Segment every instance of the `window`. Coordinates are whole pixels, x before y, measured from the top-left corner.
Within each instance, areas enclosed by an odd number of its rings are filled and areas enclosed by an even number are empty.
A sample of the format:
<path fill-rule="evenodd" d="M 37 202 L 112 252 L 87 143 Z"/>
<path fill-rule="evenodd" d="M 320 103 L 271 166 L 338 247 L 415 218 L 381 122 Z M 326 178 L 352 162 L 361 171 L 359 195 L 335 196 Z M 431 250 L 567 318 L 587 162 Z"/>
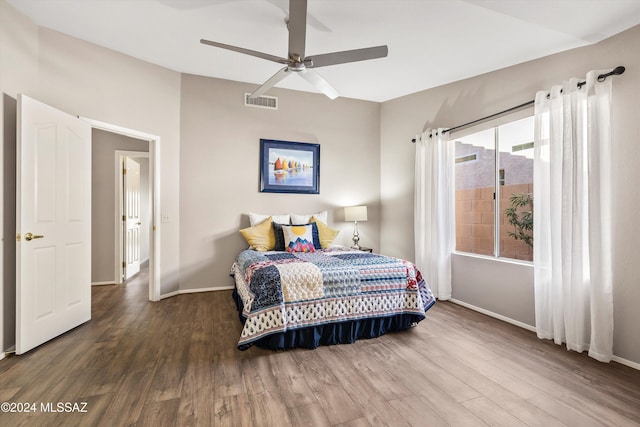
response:
<path fill-rule="evenodd" d="M 529 117 L 455 139 L 456 172 L 456 251 L 531 261 L 533 260 L 533 161 L 534 117 Z"/>

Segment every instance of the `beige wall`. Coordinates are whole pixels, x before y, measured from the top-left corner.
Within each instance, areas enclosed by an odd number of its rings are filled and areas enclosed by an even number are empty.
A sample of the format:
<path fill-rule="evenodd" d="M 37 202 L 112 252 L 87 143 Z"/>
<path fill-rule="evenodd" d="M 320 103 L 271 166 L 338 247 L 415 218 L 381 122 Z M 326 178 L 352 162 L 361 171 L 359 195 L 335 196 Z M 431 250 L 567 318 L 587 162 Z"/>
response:
<path fill-rule="evenodd" d="M 39 99 L 66 112 L 158 136 L 161 140 L 159 151 L 161 165 L 160 186 L 160 205 L 162 215 L 169 217 L 169 221 L 157 225 L 161 243 L 161 295 L 178 290 L 180 262 L 179 243 L 179 191 L 180 73 L 154 65 L 42 28 L 39 31 L 39 72 L 41 87 Z"/>
<path fill-rule="evenodd" d="M 300 214 L 329 210 L 329 225 L 342 230 L 336 242 L 351 245 L 352 224 L 343 222 L 342 206 L 368 204 L 368 221 L 359 224 L 362 245 L 380 249 L 378 204 L 379 196 L 379 104 L 342 98 L 332 101 L 322 95 L 279 89 L 272 90 L 269 94 L 279 97 L 279 110 L 244 107 L 243 92 L 251 92 L 255 85 L 183 74 L 181 109 L 181 175 L 180 180 L 181 216 L 181 272 L 180 289 L 190 289 L 229 286 L 233 284 L 228 272 L 236 254 L 248 246 L 237 230 L 250 225 L 245 213 L 254 212 L 269 214 L 288 213 Z M 320 195 L 259 193 L 259 138 L 315 143 L 320 144 Z"/>
<path fill-rule="evenodd" d="M 640 198 L 632 196 L 634 186 L 640 183 L 640 145 L 638 141 L 640 129 L 640 30 L 638 26 L 595 45 L 565 52 L 382 103 L 381 113 L 381 232 L 382 250 L 392 255 L 413 259 L 413 168 L 385 168 L 384 164 L 397 165 L 413 164 L 414 148 L 409 139 L 427 127 L 452 127 L 533 99 L 536 91 L 549 88 L 567 78 L 585 76 L 590 69 L 611 69 L 619 64 L 628 68 L 623 76 L 614 78 L 613 113 L 613 186 L 614 222 L 613 226 L 614 264 L 614 354 L 640 364 L 640 341 L 637 334 L 640 315 L 637 305 L 640 300 L 640 265 L 637 261 L 637 243 L 640 239 L 640 227 L 627 227 L 637 222 L 636 217 L 640 209 Z M 470 257 L 454 256 L 453 277 L 453 298 L 533 326 L 533 272 L 530 266 L 505 267 L 499 262 L 478 262 Z"/>
<path fill-rule="evenodd" d="M 140 252 L 140 259 L 141 263 L 149 261 L 151 238 L 153 232 L 152 199 L 152 181 L 150 177 L 149 157 L 134 157 L 136 161 L 140 164 L 140 207 L 141 205 L 140 220 L 142 223 L 140 229 L 140 239 L 141 243 Z"/>
<path fill-rule="evenodd" d="M 116 178 L 115 159 L 116 150 L 148 152 L 149 148 L 149 142 L 114 133 L 101 130 L 93 129 L 92 134 L 92 252 L 91 279 L 92 283 L 115 283 L 115 266 L 116 236 L 115 231 L 116 193 L 115 182 Z M 149 202 L 148 191 L 148 160 L 144 159 L 145 168 L 141 167 L 140 175 L 141 179 L 141 210 L 145 212 Z M 140 253 L 148 253 L 148 233 L 143 235 L 141 231 L 141 241 L 143 245 Z M 142 230 L 147 228 L 149 218 L 141 219 L 143 225 Z"/>

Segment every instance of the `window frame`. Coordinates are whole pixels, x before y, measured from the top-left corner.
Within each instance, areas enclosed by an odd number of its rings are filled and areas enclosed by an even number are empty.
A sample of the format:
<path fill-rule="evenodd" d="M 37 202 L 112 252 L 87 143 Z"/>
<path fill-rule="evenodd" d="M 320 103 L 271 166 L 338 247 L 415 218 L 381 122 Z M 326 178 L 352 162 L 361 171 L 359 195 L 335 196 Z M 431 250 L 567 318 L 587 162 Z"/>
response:
<path fill-rule="evenodd" d="M 461 250 L 455 249 L 453 252 L 460 255 L 478 257 L 488 259 L 528 265 L 533 265 L 535 260 L 529 260 L 509 257 L 501 255 L 501 244 L 500 239 L 501 227 L 508 227 L 507 223 L 500 225 L 501 211 L 501 196 L 500 198 L 501 187 L 505 185 L 505 180 L 501 175 L 501 171 L 504 171 L 500 163 L 499 127 L 528 118 L 533 120 L 534 114 L 533 109 L 525 109 L 513 114 L 508 115 L 491 121 L 467 127 L 451 134 L 450 137 L 451 142 L 455 143 L 465 137 L 491 129 L 493 132 L 494 166 L 493 201 L 494 212 L 493 225 L 493 254 L 489 255 Z M 533 141 L 512 146 L 520 148 L 520 150 L 512 151 L 508 151 L 509 154 L 528 149 L 533 147 Z M 459 164 L 458 157 L 455 158 L 453 166 L 454 168 Z M 454 222 L 456 215 L 455 210 L 454 213 Z M 454 192 L 457 190 L 454 184 Z"/>

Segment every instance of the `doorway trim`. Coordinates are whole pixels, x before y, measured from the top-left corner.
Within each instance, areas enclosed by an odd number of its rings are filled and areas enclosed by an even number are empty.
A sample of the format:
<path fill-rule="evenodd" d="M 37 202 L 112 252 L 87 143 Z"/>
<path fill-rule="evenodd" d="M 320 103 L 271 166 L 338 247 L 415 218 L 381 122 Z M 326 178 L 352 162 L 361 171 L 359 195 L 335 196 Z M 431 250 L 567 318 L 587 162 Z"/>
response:
<path fill-rule="evenodd" d="M 161 210 L 160 205 L 160 142 L 161 140 L 159 136 L 84 117 L 78 117 L 88 122 L 92 128 L 114 133 L 142 140 L 149 141 L 149 176 L 151 188 L 152 226 L 152 231 L 150 237 L 149 260 L 149 301 L 159 301 L 161 298 L 161 289 L 160 282 L 161 274 L 160 270 L 161 260 L 161 244 L 160 231 L 161 219 L 160 214 Z"/>

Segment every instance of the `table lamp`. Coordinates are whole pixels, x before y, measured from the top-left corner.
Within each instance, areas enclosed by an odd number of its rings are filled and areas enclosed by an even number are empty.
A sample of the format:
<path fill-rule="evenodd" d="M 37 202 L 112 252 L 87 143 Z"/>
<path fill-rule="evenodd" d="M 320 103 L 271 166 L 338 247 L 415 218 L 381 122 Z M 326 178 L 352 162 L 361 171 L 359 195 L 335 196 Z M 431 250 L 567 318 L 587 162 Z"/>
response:
<path fill-rule="evenodd" d="M 354 231 L 352 239 L 355 244 L 351 247 L 354 249 L 360 250 L 359 241 L 359 234 L 357 225 L 358 221 L 367 221 L 367 206 L 354 206 L 350 207 L 344 207 L 344 213 L 345 221 L 354 221 Z"/>

